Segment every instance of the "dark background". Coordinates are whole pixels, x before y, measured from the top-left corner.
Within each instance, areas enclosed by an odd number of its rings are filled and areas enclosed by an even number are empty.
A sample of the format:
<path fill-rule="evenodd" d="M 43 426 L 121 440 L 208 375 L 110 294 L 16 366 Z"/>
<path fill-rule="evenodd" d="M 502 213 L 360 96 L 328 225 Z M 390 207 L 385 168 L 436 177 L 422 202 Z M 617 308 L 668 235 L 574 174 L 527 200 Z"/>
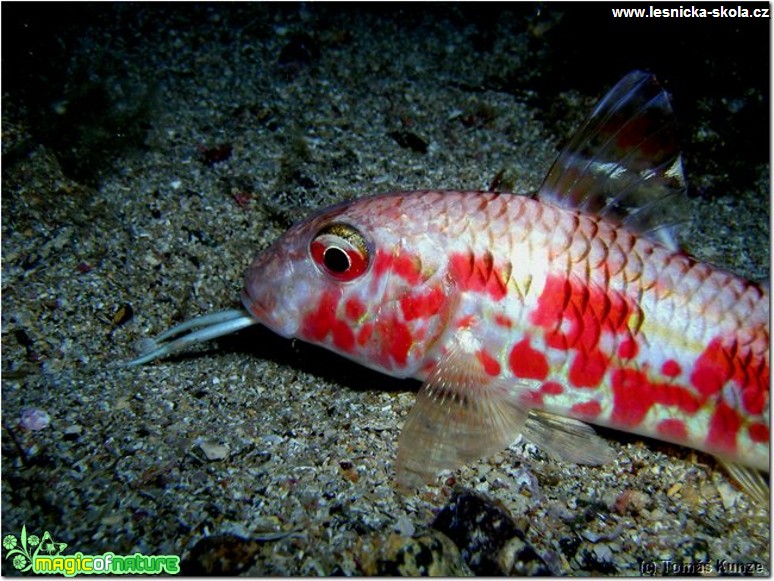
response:
<path fill-rule="evenodd" d="M 305 36 L 293 38 L 277 56 L 278 64 L 312 63 L 326 46 L 323 37 L 328 28 L 367 18 L 376 25 L 392 26 L 415 38 L 431 23 L 443 22 L 450 30 L 475 28 L 469 50 L 481 53 L 483 59 L 500 50 L 502 67 L 482 74 L 480 78 L 459 80 L 470 90 L 494 89 L 516 94 L 538 105 L 549 123 L 558 124 L 557 134 L 567 135 L 576 124 L 555 96 L 570 88 L 595 97 L 630 70 L 641 69 L 655 73 L 671 94 L 681 128 L 687 169 L 692 195 L 725 195 L 750 186 L 759 167 L 770 159 L 770 18 L 612 18 L 611 8 L 649 8 L 649 3 L 609 3 L 341 3 L 304 5 L 303 10 L 312 15 Z M 73 61 L 73 53 L 84 31 L 90 27 L 113 28 L 124 40 L 127 51 L 141 39 L 163 33 L 167 27 L 194 27 L 209 22 L 216 13 L 223 23 L 222 38 L 229 39 L 237 30 L 255 37 L 272 33 L 270 28 L 250 24 L 281 14 L 291 22 L 299 11 L 299 4 L 219 4 L 3 3 L 3 93 L 26 109 L 34 136 L 30 143 L 42 142 L 58 152 L 65 169 L 81 179 L 91 179 L 102 167 L 83 163 L 83 147 L 99 148 L 104 159 L 111 149 L 142 143 L 143 128 L 120 119 L 105 121 L 109 98 L 93 85 L 96 72 Z M 73 156 L 74 129 L 90 123 L 119 124 L 124 141 L 94 144 L 75 143 L 81 150 Z M 769 8 L 769 3 L 699 3 L 700 8 Z M 52 112 L 52 104 L 64 98 L 80 100 L 81 107 L 70 107 L 64 119 Z M 508 61 L 508 38 L 528 43 L 525 59 L 521 44 Z M 682 6 L 678 3 L 656 3 L 651 6 L 667 9 Z M 105 55 L 104 67 L 109 68 L 112 55 Z"/>

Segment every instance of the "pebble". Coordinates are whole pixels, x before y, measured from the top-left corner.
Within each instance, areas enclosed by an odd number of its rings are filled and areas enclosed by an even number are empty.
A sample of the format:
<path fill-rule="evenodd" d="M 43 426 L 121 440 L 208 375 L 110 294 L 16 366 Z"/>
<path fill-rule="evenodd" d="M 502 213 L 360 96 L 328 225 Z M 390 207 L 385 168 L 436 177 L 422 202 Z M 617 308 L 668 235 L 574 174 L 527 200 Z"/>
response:
<path fill-rule="evenodd" d="M 19 424 L 20 427 L 26 430 L 33 431 L 39 431 L 47 428 L 50 424 L 51 418 L 47 412 L 39 408 L 27 408 L 22 411 Z"/>
<path fill-rule="evenodd" d="M 722 482 L 717 485 L 717 490 L 724 508 L 728 510 L 734 506 L 740 497 L 740 493 L 727 482 Z"/>
<path fill-rule="evenodd" d="M 399 534 L 403 536 L 409 537 L 413 536 L 416 530 L 415 526 L 409 518 L 405 515 L 401 515 L 397 520 L 395 524 L 395 531 Z"/>
<path fill-rule="evenodd" d="M 207 459 L 207 460 L 212 461 L 222 460 L 229 456 L 229 449 L 227 446 L 220 444 L 208 442 L 203 442 L 198 445 Z"/>

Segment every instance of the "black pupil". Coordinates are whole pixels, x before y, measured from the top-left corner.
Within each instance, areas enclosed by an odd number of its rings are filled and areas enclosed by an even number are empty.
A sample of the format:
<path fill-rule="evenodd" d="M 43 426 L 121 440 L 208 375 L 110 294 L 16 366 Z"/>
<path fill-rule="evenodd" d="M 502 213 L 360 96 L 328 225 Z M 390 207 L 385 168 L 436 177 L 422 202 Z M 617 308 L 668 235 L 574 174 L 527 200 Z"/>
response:
<path fill-rule="evenodd" d="M 333 272 L 338 273 L 344 273 L 350 266 L 349 258 L 344 250 L 336 246 L 332 246 L 324 251 L 324 261 L 327 268 Z"/>

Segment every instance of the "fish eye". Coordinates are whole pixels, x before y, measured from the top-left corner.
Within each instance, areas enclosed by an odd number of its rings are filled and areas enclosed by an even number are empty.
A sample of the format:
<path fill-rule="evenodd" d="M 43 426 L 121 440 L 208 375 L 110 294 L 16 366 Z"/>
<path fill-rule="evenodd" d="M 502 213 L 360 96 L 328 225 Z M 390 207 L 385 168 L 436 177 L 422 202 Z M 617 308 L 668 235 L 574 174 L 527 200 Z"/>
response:
<path fill-rule="evenodd" d="M 311 256 L 316 266 L 324 273 L 339 281 L 350 281 L 362 275 L 367 269 L 370 259 L 370 251 L 366 240 L 358 230 L 348 224 L 340 223 L 333 223 L 320 230 L 312 240 L 310 247 Z"/>
<path fill-rule="evenodd" d="M 345 273 L 351 266 L 351 261 L 346 251 L 338 246 L 330 246 L 323 252 L 323 260 L 326 267 L 332 272 L 340 274 Z"/>

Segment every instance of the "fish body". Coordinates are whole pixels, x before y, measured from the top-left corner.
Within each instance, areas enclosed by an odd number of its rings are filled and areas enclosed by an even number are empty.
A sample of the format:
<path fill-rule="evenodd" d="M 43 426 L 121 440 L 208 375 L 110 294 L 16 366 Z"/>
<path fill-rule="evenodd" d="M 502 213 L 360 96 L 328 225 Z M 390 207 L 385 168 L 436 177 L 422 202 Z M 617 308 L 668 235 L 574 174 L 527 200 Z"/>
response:
<path fill-rule="evenodd" d="M 512 383 L 516 404 L 685 445 L 762 469 L 768 469 L 769 448 L 768 391 L 768 295 L 763 288 L 592 215 L 551 205 L 529 197 L 483 192 L 402 192 L 364 199 L 323 212 L 289 231 L 276 247 L 258 258 L 247 274 L 245 303 L 255 317 L 279 334 L 321 345 L 383 373 L 425 381 L 449 352 L 452 339 L 460 331 L 467 331 L 477 343 L 468 363 L 481 382 Z M 342 280 L 310 251 L 316 235 L 334 223 L 362 234 L 371 261 L 353 280 Z M 332 237 L 325 243 L 335 247 L 343 238 Z"/>
<path fill-rule="evenodd" d="M 610 456 L 586 422 L 669 441 L 713 454 L 729 465 L 769 470 L 769 297 L 766 289 L 680 252 L 668 210 L 679 205 L 685 186 L 669 100 L 651 76 L 633 71 L 606 95 L 561 153 L 538 192 L 530 196 L 478 191 L 431 191 L 399 192 L 368 197 L 322 210 L 292 228 L 254 261 L 247 271 L 242 299 L 246 312 L 229 311 L 186 323 L 158 337 L 158 348 L 131 363 L 144 363 L 192 343 L 259 322 L 281 335 L 315 343 L 382 373 L 424 382 L 399 438 L 397 481 L 410 487 L 431 480 L 437 472 L 499 451 L 522 434 L 550 452 L 574 460 L 598 465 Z M 168 337 L 198 327 L 205 328 L 163 346 Z M 734 471 L 752 487 L 747 468 Z"/>

